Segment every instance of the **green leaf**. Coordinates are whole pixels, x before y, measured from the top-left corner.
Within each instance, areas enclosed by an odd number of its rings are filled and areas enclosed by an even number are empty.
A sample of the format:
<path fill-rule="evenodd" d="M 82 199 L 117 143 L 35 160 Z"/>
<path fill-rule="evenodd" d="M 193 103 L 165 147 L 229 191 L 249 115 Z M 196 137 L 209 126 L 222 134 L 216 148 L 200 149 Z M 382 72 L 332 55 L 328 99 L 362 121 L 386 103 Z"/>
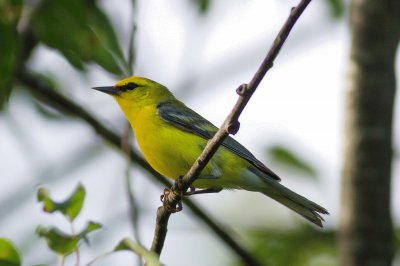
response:
<path fill-rule="evenodd" d="M 336 232 L 331 230 L 326 229 L 322 231 L 308 225 L 304 226 L 299 226 L 293 229 L 280 229 L 274 228 L 253 230 L 248 234 L 250 238 L 251 248 L 254 254 L 269 265 L 282 266 L 292 265 L 301 266 L 308 266 L 312 265 L 325 266 L 334 266 L 338 265 L 337 257 L 336 238 Z"/>
<path fill-rule="evenodd" d="M 36 233 L 41 237 L 45 238 L 50 249 L 61 255 L 67 255 L 77 249 L 79 241 L 79 238 L 75 235 L 69 235 L 61 231 L 57 228 L 53 227 L 49 229 L 44 227 L 39 226 L 36 230 Z"/>
<path fill-rule="evenodd" d="M 121 65 L 123 61 L 123 54 L 119 44 L 114 30 L 107 16 L 100 10 L 95 1 L 67 0 L 47 0 L 35 14 L 33 18 L 33 28 L 36 34 L 42 42 L 49 46 L 59 50 L 73 66 L 80 70 L 84 70 L 84 64 L 90 62 L 95 62 L 111 73 L 119 75 L 123 73 Z"/>
<path fill-rule="evenodd" d="M 206 14 L 209 9 L 209 8 L 211 4 L 211 0 L 192 0 L 192 1 L 196 6 L 197 4 L 197 6 L 199 10 L 202 15 Z"/>
<path fill-rule="evenodd" d="M 51 249 L 60 255 L 64 256 L 69 254 L 78 248 L 79 242 L 80 240 L 84 239 L 86 240 L 89 233 L 99 229 L 101 226 L 99 223 L 90 222 L 81 232 L 76 235 L 70 235 L 63 232 L 57 228 L 53 227 L 47 228 L 40 226 L 37 228 L 36 233 L 41 237 L 45 238 L 46 241 L 50 249 Z"/>
<path fill-rule="evenodd" d="M 141 257 L 145 260 L 145 264 L 149 266 L 157 266 L 161 265 L 159 261 L 158 255 L 154 252 L 148 250 L 139 244 L 130 239 L 126 238 L 125 238 L 115 247 L 114 251 L 131 251 L 135 253 Z"/>
<path fill-rule="evenodd" d="M 89 26 L 91 30 L 97 37 L 101 41 L 99 47 L 93 51 L 96 59 L 95 61 L 105 68 L 109 71 L 116 74 L 121 74 L 121 68 L 125 70 L 127 69 L 127 63 L 126 63 L 116 35 L 112 26 L 108 18 L 103 11 L 96 6 L 94 0 L 92 6 L 89 10 L 88 15 Z M 104 53 L 105 50 L 108 53 Z"/>
<path fill-rule="evenodd" d="M 329 7 L 331 11 L 331 14 L 333 18 L 339 18 L 343 17 L 345 9 L 344 2 L 343 0 L 327 0 L 328 2 Z"/>
<path fill-rule="evenodd" d="M 22 8 L 22 0 L 2 0 L 0 3 L 0 69 L 1 76 L 0 83 L 0 110 L 8 100 L 8 99 L 12 90 L 12 83 L 13 75 L 18 63 L 19 55 L 19 39 L 16 27 Z"/>
<path fill-rule="evenodd" d="M 0 21 L 10 24 L 16 25 L 21 15 L 23 6 L 23 0 L 1 0 L 0 3 Z"/>
<path fill-rule="evenodd" d="M 302 158 L 294 153 L 294 152 L 287 148 L 282 146 L 276 145 L 277 146 L 270 147 L 268 151 L 269 154 L 271 155 L 272 159 L 286 166 L 290 167 L 294 169 L 302 172 L 310 176 L 315 178 L 317 175 L 316 171 L 311 165 L 311 164 L 302 159 L 300 159 Z"/>
<path fill-rule="evenodd" d="M 52 120 L 60 120 L 65 118 L 65 115 L 63 115 L 51 108 L 38 101 L 33 101 L 33 103 L 34 107 L 39 114 L 43 116 L 47 119 Z"/>
<path fill-rule="evenodd" d="M 79 239 L 84 239 L 87 243 L 88 241 L 89 240 L 85 237 L 91 232 L 99 229 L 103 226 L 99 223 L 98 223 L 90 221 L 83 231 L 77 235 Z"/>
<path fill-rule="evenodd" d="M 400 227 L 398 227 L 394 230 L 395 238 L 395 248 L 397 252 L 400 252 Z"/>
<path fill-rule="evenodd" d="M 43 211 L 51 213 L 58 211 L 65 215 L 71 222 L 75 219 L 80 212 L 82 207 L 85 196 L 85 190 L 83 186 L 79 184 L 74 191 L 71 196 L 64 201 L 59 203 L 51 199 L 49 195 L 49 191 L 45 188 L 40 188 L 37 195 L 38 201 L 43 203 Z"/>
<path fill-rule="evenodd" d="M 0 265 L 3 266 L 17 266 L 21 265 L 21 261 L 19 253 L 11 241 L 5 238 L 0 238 Z"/>

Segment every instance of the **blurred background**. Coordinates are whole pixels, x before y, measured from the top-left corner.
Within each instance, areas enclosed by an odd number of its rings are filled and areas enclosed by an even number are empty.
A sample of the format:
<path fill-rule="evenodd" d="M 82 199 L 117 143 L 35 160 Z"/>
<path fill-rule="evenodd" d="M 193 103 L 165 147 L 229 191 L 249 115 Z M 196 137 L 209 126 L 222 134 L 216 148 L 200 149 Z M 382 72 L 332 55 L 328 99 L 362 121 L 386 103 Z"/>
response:
<path fill-rule="evenodd" d="M 112 98 L 90 89 L 95 86 L 111 85 L 131 73 L 149 78 L 167 86 L 182 101 L 218 126 L 222 123 L 237 99 L 235 89 L 253 76 L 296 1 L 258 0 L 247 1 L 229 0 L 190 0 L 48 1 L 1 0 L 0 5 L 1 22 L 0 33 L 1 104 L 0 121 L 0 237 L 11 239 L 20 251 L 24 265 L 56 265 L 60 260 L 34 232 L 38 225 L 55 226 L 70 233 L 70 225 L 61 215 L 44 213 L 36 195 L 39 187 L 46 186 L 56 200 L 64 200 L 80 182 L 87 192 L 82 212 L 73 224 L 78 231 L 90 220 L 102 223 L 103 229 L 89 236 L 90 245 L 82 244 L 80 248 L 81 265 L 110 250 L 124 237 L 129 237 L 149 248 L 152 240 L 156 213 L 164 185 L 152 178 L 150 173 L 133 161 L 129 162 L 118 144 L 107 132 L 124 136 L 127 131 L 126 121 Z M 280 176 L 283 184 L 330 210 L 323 230 L 315 228 L 287 209 L 260 194 L 238 191 L 224 191 L 218 194 L 191 197 L 203 210 L 247 250 L 265 265 L 340 265 L 340 249 L 337 244 L 341 207 L 347 203 L 341 199 L 342 171 L 345 158 L 345 99 L 349 81 L 351 35 L 349 1 L 343 0 L 312 1 L 298 21 L 279 55 L 240 118 L 241 128 L 235 137 Z M 242 265 L 238 256 L 185 205 L 182 212 L 172 216 L 161 261 L 167 265 Z M 396 233 L 386 249 L 399 248 L 400 196 L 399 124 L 400 110 L 398 103 L 394 108 L 393 147 L 394 153 L 390 183 L 391 221 Z M 118 252 L 99 260 L 93 265 L 139 265 L 136 256 L 127 252 Z M 64 265 L 75 265 L 75 256 L 68 256 Z M 400 257 L 394 252 L 393 265 L 400 265 Z M 134 153 L 140 154 L 131 135 Z M 398 56 L 394 63 L 399 68 Z M 133 195 L 134 203 L 128 199 Z"/>

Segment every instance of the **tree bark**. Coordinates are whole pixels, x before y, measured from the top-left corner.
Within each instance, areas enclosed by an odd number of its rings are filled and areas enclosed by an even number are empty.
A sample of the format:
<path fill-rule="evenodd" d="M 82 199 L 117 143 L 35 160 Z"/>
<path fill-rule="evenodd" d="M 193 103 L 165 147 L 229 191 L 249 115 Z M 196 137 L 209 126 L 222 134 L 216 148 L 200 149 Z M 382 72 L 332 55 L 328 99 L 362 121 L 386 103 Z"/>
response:
<path fill-rule="evenodd" d="M 392 132 L 393 114 L 396 82 L 395 77 L 394 61 L 400 36 L 400 0 L 353 0 L 351 5 L 350 18 L 352 38 L 346 101 L 345 144 L 345 151 L 342 187 L 339 245 L 342 266 L 387 266 L 392 264 L 394 241 L 390 208 L 391 192 Z"/>

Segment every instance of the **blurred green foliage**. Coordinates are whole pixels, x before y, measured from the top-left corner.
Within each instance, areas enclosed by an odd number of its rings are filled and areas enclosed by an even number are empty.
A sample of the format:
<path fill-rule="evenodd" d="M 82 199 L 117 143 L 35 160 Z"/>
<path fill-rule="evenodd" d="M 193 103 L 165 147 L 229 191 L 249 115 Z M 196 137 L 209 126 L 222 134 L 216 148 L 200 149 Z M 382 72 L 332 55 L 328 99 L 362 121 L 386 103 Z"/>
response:
<path fill-rule="evenodd" d="M 5 238 L 0 238 L 0 265 L 3 266 L 19 266 L 21 265 L 21 261 L 19 253 L 12 242 L 9 240 Z"/>
<path fill-rule="evenodd" d="M 91 232 L 100 229 L 101 227 L 100 223 L 89 222 L 81 232 L 77 234 L 73 231 L 72 234 L 67 234 L 55 227 L 47 228 L 40 226 L 37 228 L 36 233 L 41 237 L 45 238 L 50 249 L 62 256 L 65 256 L 77 250 L 80 240 L 87 240 L 87 235 Z M 39 202 L 43 203 L 43 209 L 45 212 L 52 213 L 57 211 L 62 213 L 66 219 L 67 219 L 71 222 L 71 226 L 73 226 L 72 222 L 80 214 L 85 197 L 85 189 L 80 183 L 71 195 L 65 200 L 59 203 L 50 198 L 48 189 L 42 188 L 39 189 L 37 195 Z"/>
<path fill-rule="evenodd" d="M 291 229 L 285 228 L 279 229 L 275 228 L 271 229 L 259 229 L 248 232 L 248 236 L 252 245 L 252 252 L 269 266 L 285 266 L 289 265 L 304 266 L 334 266 L 338 265 L 338 257 L 335 240 L 336 238 L 336 232 L 328 229 L 320 230 L 314 228 L 308 225 L 304 225 Z"/>
<path fill-rule="evenodd" d="M 67 234 L 63 232 L 59 229 L 54 227 L 47 228 L 40 226 L 37 228 L 36 232 L 40 237 L 44 237 L 50 249 L 60 255 L 65 256 L 77 250 L 80 240 L 87 240 L 87 235 L 91 232 L 100 229 L 101 225 L 97 223 L 93 222 L 89 222 L 81 232 L 77 234 Z"/>
<path fill-rule="evenodd" d="M 345 5 L 344 0 L 328 0 L 328 5 L 331 11 L 331 14 L 333 18 L 341 18 L 344 16 L 345 10 Z"/>
<path fill-rule="evenodd" d="M 274 161 L 288 167 L 305 174 L 308 176 L 316 178 L 317 176 L 317 172 L 311 163 L 307 162 L 299 155 L 295 154 L 295 152 L 289 148 L 281 145 L 275 145 L 268 148 L 267 152 Z"/>
<path fill-rule="evenodd" d="M 289 265 L 302 266 L 335 266 L 339 265 L 338 253 L 336 240 L 338 232 L 334 229 L 321 229 L 305 224 L 291 229 L 285 228 L 263 228 L 251 230 L 246 233 L 250 243 L 252 252 L 259 258 L 269 266 L 285 266 Z M 395 251 L 398 257 L 400 254 L 400 228 L 395 228 L 396 244 Z M 235 263 L 237 266 L 241 263 Z"/>
<path fill-rule="evenodd" d="M 135 242 L 130 239 L 124 239 L 115 247 L 114 251 L 131 251 L 135 253 L 141 257 L 145 260 L 145 265 L 150 266 L 159 266 L 161 265 L 159 261 L 158 255 L 154 252 L 148 250 L 139 244 Z"/>
<path fill-rule="evenodd" d="M 18 63 L 19 51 L 19 38 L 16 27 L 22 10 L 22 0 L 2 0 L 0 3 L 0 71 L 1 75 L 0 82 L 0 110 L 9 97 L 12 89 L 12 79 Z"/>
<path fill-rule="evenodd" d="M 199 10 L 200 14 L 204 15 L 205 14 L 208 12 L 212 1 L 210 0 L 191 0 L 194 5 L 197 6 L 198 10 Z"/>
<path fill-rule="evenodd" d="M 40 188 L 38 192 L 38 201 L 43 203 L 43 211 L 51 213 L 58 211 L 65 215 L 72 222 L 80 212 L 82 207 L 85 196 L 85 190 L 83 186 L 79 184 L 70 197 L 64 201 L 59 203 L 51 199 L 49 195 L 49 191 L 45 188 Z"/>
<path fill-rule="evenodd" d="M 48 0 L 43 2 L 34 14 L 33 21 L 33 29 L 37 37 L 45 44 L 60 51 L 71 64 L 80 70 L 84 70 L 84 63 L 91 62 L 95 62 L 108 71 L 117 75 L 122 75 L 124 72 L 124 57 L 113 28 L 108 18 L 100 9 L 94 1 L 68 0 L 60 0 L 56 1 Z"/>
<path fill-rule="evenodd" d="M 76 68 L 80 70 L 85 70 L 85 64 L 94 62 L 113 74 L 120 76 L 126 73 L 130 69 L 127 64 L 114 28 L 106 14 L 100 9 L 96 1 L 66 0 L 44 0 L 35 6 L 31 6 L 20 0 L 0 0 L 0 71 L 1 75 L 0 84 L 0 110 L 8 99 L 14 85 L 12 82 L 18 67 L 24 67 L 25 62 L 21 62 L 21 54 L 21 50 L 30 55 L 30 50 L 41 44 L 46 45 L 57 50 Z M 20 20 L 22 12 L 26 8 L 25 16 Z M 24 34 L 22 39 L 20 33 Z"/>
<path fill-rule="evenodd" d="M 338 19 L 343 17 L 345 12 L 345 5 L 344 0 L 326 0 L 327 6 L 328 7 L 333 18 Z M 207 14 L 210 9 L 211 6 L 213 1 L 211 0 L 191 0 L 191 1 L 195 7 L 199 10 L 200 14 L 204 15 Z"/>
<path fill-rule="evenodd" d="M 395 250 L 398 252 L 396 253 L 400 253 L 400 227 L 396 229 L 395 232 Z"/>
<path fill-rule="evenodd" d="M 79 258 L 78 248 L 82 240 L 88 243 L 88 234 L 101 228 L 101 224 L 90 221 L 88 223 L 79 233 L 75 233 L 73 221 L 80 213 L 85 197 L 85 189 L 80 183 L 71 195 L 65 200 L 60 203 L 58 203 L 49 197 L 49 191 L 41 187 L 38 191 L 38 201 L 43 204 L 43 210 L 49 213 L 60 212 L 71 222 L 72 233 L 69 234 L 62 231 L 56 227 L 50 227 L 38 226 L 36 230 L 37 235 L 45 239 L 49 248 L 63 258 L 75 252 Z M 146 261 L 148 266 L 158 266 L 160 265 L 158 257 L 155 253 L 148 250 L 139 244 L 129 239 L 123 239 L 112 251 L 108 252 L 103 255 L 96 258 L 91 262 L 93 262 L 103 256 L 119 251 L 130 251 L 141 257 Z M 7 255 L 11 258 L 14 258 L 17 253 L 7 252 L 13 255 Z M 3 244 L 0 238 L 0 249 L 2 244 Z M 2 255 L 0 251 L 0 256 Z M 15 264 L 10 264 L 11 266 Z"/>

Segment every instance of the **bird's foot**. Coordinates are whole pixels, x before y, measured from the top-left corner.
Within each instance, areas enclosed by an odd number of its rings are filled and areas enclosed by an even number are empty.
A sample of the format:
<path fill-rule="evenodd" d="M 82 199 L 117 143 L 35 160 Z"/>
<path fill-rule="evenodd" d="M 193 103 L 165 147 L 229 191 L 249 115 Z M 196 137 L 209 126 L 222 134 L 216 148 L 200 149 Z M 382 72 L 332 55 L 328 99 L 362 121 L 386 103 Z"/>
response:
<path fill-rule="evenodd" d="M 168 212 L 175 213 L 180 211 L 183 209 L 181 201 L 183 197 L 201 194 L 214 193 L 218 193 L 223 189 L 220 187 L 213 187 L 205 189 L 196 190 L 193 186 L 190 186 L 188 191 L 184 192 L 185 190 L 183 182 L 183 176 L 179 176 L 175 182 L 171 189 L 164 188 L 163 195 L 159 196 L 162 203 L 163 201 L 163 206 Z"/>
<path fill-rule="evenodd" d="M 174 213 L 179 212 L 183 209 L 181 201 L 182 196 L 177 194 L 172 188 L 171 190 L 166 188 L 165 188 L 162 195 L 160 197 L 161 202 L 163 202 L 163 205 L 169 212 Z"/>

